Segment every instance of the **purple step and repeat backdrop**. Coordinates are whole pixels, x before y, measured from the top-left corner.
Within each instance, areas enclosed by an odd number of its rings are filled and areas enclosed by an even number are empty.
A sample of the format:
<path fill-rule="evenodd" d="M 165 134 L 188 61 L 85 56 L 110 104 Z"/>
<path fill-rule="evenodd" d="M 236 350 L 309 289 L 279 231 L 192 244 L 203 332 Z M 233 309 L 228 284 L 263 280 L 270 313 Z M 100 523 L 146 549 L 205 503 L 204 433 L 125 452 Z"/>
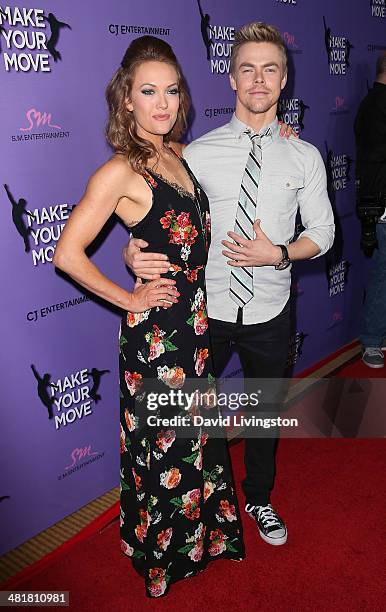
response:
<path fill-rule="evenodd" d="M 0 494 L 1 552 L 6 552 L 118 484 L 119 477 L 118 314 L 54 271 L 51 261 L 58 238 L 73 206 L 79 201 L 90 173 L 111 154 L 103 138 L 106 113 L 104 89 L 132 38 L 149 32 L 172 43 L 190 84 L 193 103 L 193 121 L 186 140 L 193 139 L 229 120 L 235 103 L 228 79 L 229 59 L 235 28 L 254 19 L 275 24 L 284 35 L 290 55 L 290 79 L 279 106 L 282 114 L 300 135 L 317 146 L 326 162 L 330 192 L 337 219 L 337 239 L 334 249 L 324 258 L 294 266 L 293 296 L 296 318 L 288 363 L 298 373 L 356 337 L 368 265 L 359 250 L 359 227 L 354 212 L 354 172 L 355 154 L 352 126 L 356 108 L 372 82 L 377 54 L 386 47 L 386 0 L 212 0 L 104 1 L 28 1 L 0 5 L 0 83 L 1 151 L 0 222 L 2 310 L 1 333 L 3 356 L 1 370 L 1 483 Z M 132 284 L 120 254 L 128 236 L 121 224 L 111 222 L 92 251 L 93 261 L 111 278 L 127 287 Z M 237 375 L 238 362 L 233 359 L 225 373 Z"/>

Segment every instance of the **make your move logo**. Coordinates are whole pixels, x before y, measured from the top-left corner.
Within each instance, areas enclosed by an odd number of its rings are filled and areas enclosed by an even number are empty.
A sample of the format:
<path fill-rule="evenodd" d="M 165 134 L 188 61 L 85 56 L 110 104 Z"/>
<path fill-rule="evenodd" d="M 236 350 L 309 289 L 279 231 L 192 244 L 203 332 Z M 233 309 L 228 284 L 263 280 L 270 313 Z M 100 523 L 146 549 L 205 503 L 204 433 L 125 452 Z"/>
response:
<path fill-rule="evenodd" d="M 278 107 L 278 114 L 280 119 L 292 127 L 294 131 L 298 134 L 304 129 L 304 118 L 306 110 L 310 110 L 310 107 L 304 103 L 303 99 L 297 98 L 283 98 L 279 100 Z"/>
<path fill-rule="evenodd" d="M 211 72 L 217 74 L 230 73 L 230 61 L 231 51 L 235 35 L 235 27 L 227 25 L 212 25 L 210 22 L 210 15 L 204 12 L 200 0 L 197 0 L 198 8 L 201 20 L 201 34 L 205 49 L 206 58 L 210 65 Z"/>
<path fill-rule="evenodd" d="M 325 46 L 328 58 L 329 74 L 342 76 L 347 74 L 347 71 L 350 66 L 349 59 L 350 53 L 353 46 L 350 42 L 347 37 L 335 34 L 331 32 L 331 28 L 327 26 L 325 17 L 323 17 Z"/>
<path fill-rule="evenodd" d="M 327 174 L 329 186 L 335 192 L 346 189 L 350 180 L 350 171 L 353 160 L 345 153 L 335 154 L 325 141 Z"/>
<path fill-rule="evenodd" d="M 70 25 L 57 19 L 51 11 L 47 16 L 41 8 L 25 8 L 5 6 L 0 7 L 0 51 L 3 55 L 4 66 L 6 71 L 35 72 L 51 72 L 51 58 L 56 62 L 62 59 L 61 53 L 57 48 L 61 29 L 71 29 Z"/>
<path fill-rule="evenodd" d="M 386 18 L 386 0 L 370 0 L 370 2 L 371 16 L 381 18 Z"/>
<path fill-rule="evenodd" d="M 24 198 L 18 198 L 13 195 L 9 186 L 4 183 L 4 188 L 12 207 L 12 219 L 16 229 L 24 243 L 24 252 L 31 253 L 33 265 L 44 264 L 52 261 L 57 241 L 58 241 L 66 221 L 69 217 L 71 211 L 74 207 L 67 204 L 60 204 L 33 210 L 27 209 L 27 200 Z M 33 248 L 31 249 L 30 241 L 31 237 L 33 241 Z"/>
<path fill-rule="evenodd" d="M 331 298 L 340 294 L 344 292 L 348 281 L 348 275 L 351 264 L 348 260 L 342 259 L 342 260 L 329 263 L 328 261 L 326 267 L 326 272 L 327 276 L 329 297 Z"/>
<path fill-rule="evenodd" d="M 92 414 L 92 402 L 98 403 L 102 398 L 98 392 L 103 374 L 110 373 L 110 370 L 99 370 L 95 367 L 90 370 L 84 369 L 69 374 L 52 382 L 50 373 L 46 373 L 40 374 L 34 364 L 31 364 L 31 369 L 37 384 L 37 393 L 40 400 L 47 410 L 49 420 L 54 420 L 56 430 Z"/>

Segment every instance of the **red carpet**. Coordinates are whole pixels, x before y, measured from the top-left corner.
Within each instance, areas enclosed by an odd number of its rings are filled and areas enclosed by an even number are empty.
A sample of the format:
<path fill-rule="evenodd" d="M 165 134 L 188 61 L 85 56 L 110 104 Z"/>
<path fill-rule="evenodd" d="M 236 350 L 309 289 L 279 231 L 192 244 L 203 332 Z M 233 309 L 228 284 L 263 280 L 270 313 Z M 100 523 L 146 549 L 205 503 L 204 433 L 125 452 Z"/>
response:
<path fill-rule="evenodd" d="M 361 358 L 356 358 L 350 363 L 344 366 L 339 372 L 335 372 L 333 376 L 342 376 L 348 378 L 366 379 L 367 378 L 386 378 L 386 368 L 370 368 L 364 364 Z"/>
<path fill-rule="evenodd" d="M 156 600 L 146 599 L 143 583 L 119 549 L 118 522 L 114 523 L 100 532 L 78 543 L 33 577 L 17 585 L 18 590 L 70 590 L 70 610 L 122 612 L 144 610 L 204 610 L 211 608 L 248 612 L 257 609 L 265 611 L 336 611 L 367 610 L 372 612 L 385 609 L 383 572 L 384 566 L 384 521 L 386 498 L 384 485 L 386 468 L 385 440 L 352 440 L 342 439 L 292 440 L 281 440 L 278 455 L 278 472 L 273 503 L 286 519 L 289 530 L 288 543 L 281 547 L 272 547 L 262 541 L 252 520 L 243 514 L 247 558 L 240 563 L 223 560 L 214 561 L 203 574 L 174 584 L 167 597 Z M 232 446 L 231 452 L 240 502 L 242 498 L 239 484 L 243 474 L 243 443 Z"/>

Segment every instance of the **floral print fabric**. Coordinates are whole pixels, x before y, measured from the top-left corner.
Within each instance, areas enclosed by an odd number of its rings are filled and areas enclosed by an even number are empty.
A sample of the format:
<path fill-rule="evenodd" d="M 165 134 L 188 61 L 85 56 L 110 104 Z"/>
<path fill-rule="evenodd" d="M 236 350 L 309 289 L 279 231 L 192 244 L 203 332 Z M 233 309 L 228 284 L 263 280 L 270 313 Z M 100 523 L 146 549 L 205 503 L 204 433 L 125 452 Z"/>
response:
<path fill-rule="evenodd" d="M 152 309 L 142 313 L 126 313 L 121 322 L 120 349 L 121 429 L 120 434 L 121 464 L 121 549 L 131 559 L 135 568 L 144 578 L 147 596 L 154 597 L 164 596 L 173 582 L 196 574 L 204 569 L 209 561 L 218 558 L 243 559 L 244 551 L 238 508 L 232 482 L 226 440 L 210 437 L 204 428 L 195 428 L 181 436 L 176 428 L 165 426 L 147 426 L 139 412 L 140 400 L 147 380 L 157 385 L 160 391 L 184 389 L 188 380 L 202 381 L 207 385 L 213 385 L 204 275 L 210 239 L 210 221 L 208 199 L 183 161 L 195 186 L 195 197 L 150 171 L 143 176 L 153 191 L 153 207 L 144 219 L 132 229 L 133 235 L 149 242 L 149 250 L 168 254 L 171 264 L 168 276 L 176 279 L 180 299 L 169 309 Z M 162 416 L 171 413 L 168 406 L 163 410 L 153 413 Z"/>

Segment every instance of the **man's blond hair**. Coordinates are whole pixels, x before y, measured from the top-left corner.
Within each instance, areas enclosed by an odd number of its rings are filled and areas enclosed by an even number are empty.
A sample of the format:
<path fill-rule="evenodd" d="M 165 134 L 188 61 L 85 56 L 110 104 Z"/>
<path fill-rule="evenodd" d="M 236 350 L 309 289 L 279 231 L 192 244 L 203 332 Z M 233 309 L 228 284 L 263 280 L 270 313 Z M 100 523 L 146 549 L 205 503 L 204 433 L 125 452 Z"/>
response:
<path fill-rule="evenodd" d="M 237 57 L 240 48 L 244 43 L 253 42 L 259 43 L 264 42 L 271 43 L 277 46 L 281 52 L 283 59 L 283 73 L 286 73 L 287 69 L 287 50 L 283 39 L 278 29 L 273 26 L 260 22 L 252 22 L 245 25 L 236 32 L 235 39 L 232 49 L 231 56 L 230 70 L 232 74 L 234 74 Z"/>

